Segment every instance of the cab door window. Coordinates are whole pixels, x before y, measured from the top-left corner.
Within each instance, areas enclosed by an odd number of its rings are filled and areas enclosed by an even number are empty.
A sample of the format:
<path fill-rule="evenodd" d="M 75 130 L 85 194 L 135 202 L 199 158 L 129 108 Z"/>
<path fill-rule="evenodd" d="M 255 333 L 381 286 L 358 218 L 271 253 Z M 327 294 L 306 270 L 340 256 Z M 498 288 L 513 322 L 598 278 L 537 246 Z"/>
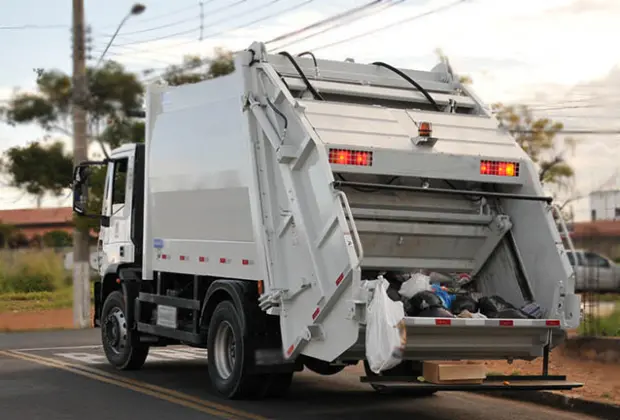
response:
<path fill-rule="evenodd" d="M 121 159 L 114 162 L 114 169 L 112 181 L 111 197 L 112 201 L 112 210 L 113 214 L 121 210 L 124 206 L 126 202 L 126 188 L 128 165 L 128 159 Z"/>

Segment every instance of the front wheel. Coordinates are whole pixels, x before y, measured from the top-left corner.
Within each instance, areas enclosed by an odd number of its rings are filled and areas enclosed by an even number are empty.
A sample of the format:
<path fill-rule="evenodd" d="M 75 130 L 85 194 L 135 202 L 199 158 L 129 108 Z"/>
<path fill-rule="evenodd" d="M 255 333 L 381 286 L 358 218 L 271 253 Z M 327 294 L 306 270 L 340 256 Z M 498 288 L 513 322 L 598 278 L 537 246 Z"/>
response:
<path fill-rule="evenodd" d="M 149 351 L 149 346 L 139 342 L 137 332 L 133 332 L 128 324 L 126 317 L 126 311 L 124 298 L 122 293 L 118 291 L 113 291 L 106 299 L 102 309 L 101 320 L 101 333 L 104 352 L 109 362 L 115 367 L 120 370 L 136 370 L 141 368 L 145 362 Z"/>
<path fill-rule="evenodd" d="M 252 349 L 248 339 L 243 333 L 238 313 L 232 302 L 224 301 L 218 304 L 214 311 L 209 324 L 207 345 L 208 349 L 208 370 L 212 385 L 217 393 L 226 398 L 232 399 L 251 398 L 259 396 L 264 387 L 261 380 L 261 376 L 250 374 Z"/>

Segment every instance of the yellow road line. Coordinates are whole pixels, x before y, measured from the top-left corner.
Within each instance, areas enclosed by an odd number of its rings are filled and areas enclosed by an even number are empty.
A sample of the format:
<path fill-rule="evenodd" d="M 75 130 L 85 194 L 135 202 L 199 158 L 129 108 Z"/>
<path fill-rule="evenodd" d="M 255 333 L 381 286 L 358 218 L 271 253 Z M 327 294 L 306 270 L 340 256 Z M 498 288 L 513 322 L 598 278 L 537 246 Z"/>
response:
<path fill-rule="evenodd" d="M 103 376 L 118 381 L 130 384 L 166 394 L 178 398 L 194 402 L 220 411 L 227 412 L 234 415 L 248 419 L 255 420 L 269 420 L 268 418 L 258 415 L 240 410 L 235 409 L 229 406 L 206 400 L 170 389 L 162 387 L 156 385 L 115 374 L 88 366 L 80 364 L 69 363 L 61 360 L 48 358 L 32 354 L 15 351 L 10 351 L 25 356 L 44 361 L 51 361 L 71 368 L 90 372 L 96 375 Z"/>
<path fill-rule="evenodd" d="M 32 354 L 28 354 L 17 351 L 7 350 L 9 351 L 0 351 L 0 355 L 3 355 L 39 364 L 64 370 L 96 380 L 129 389 L 164 400 L 229 420 L 242 420 L 246 419 L 259 420 L 268 420 L 267 418 L 252 413 L 246 412 L 176 391 L 155 385 L 109 373 L 101 370 L 82 365 L 73 364 L 55 359 L 40 356 Z"/>

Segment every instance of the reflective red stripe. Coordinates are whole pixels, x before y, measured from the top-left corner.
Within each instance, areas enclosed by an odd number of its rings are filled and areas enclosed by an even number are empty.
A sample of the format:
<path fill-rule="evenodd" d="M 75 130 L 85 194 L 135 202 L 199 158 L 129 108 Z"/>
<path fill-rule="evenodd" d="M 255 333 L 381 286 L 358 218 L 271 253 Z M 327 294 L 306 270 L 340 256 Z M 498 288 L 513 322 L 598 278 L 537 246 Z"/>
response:
<path fill-rule="evenodd" d="M 295 347 L 293 346 L 295 345 L 291 345 L 288 349 L 287 353 L 288 355 L 292 354 L 292 351 L 293 353 Z"/>
<path fill-rule="evenodd" d="M 514 326 L 514 321 L 512 320 L 500 320 L 499 323 L 500 326 Z"/>
<path fill-rule="evenodd" d="M 205 262 L 206 259 L 204 258 L 206 257 L 200 256 L 199 258 L 199 262 Z"/>
<path fill-rule="evenodd" d="M 435 325 L 451 325 L 451 319 L 435 319 Z"/>
<path fill-rule="evenodd" d="M 546 325 L 549 326 L 560 326 L 560 320 L 546 320 Z"/>
<path fill-rule="evenodd" d="M 320 312 L 320 308 L 316 308 L 316 309 L 312 315 L 312 318 L 313 320 L 317 318 Z"/>
<path fill-rule="evenodd" d="M 343 281 L 344 277 L 344 273 L 341 273 L 339 277 L 336 280 L 336 284 L 337 286 Z"/>
<path fill-rule="evenodd" d="M 226 263 L 227 261 L 227 259 L 225 258 L 220 258 L 219 261 L 221 263 Z"/>
<path fill-rule="evenodd" d="M 180 260 L 183 261 L 187 260 L 186 259 L 186 257 L 184 256 L 180 256 Z"/>
<path fill-rule="evenodd" d="M 162 254 L 161 258 L 162 256 L 162 259 L 167 259 L 167 255 L 166 254 Z"/>
<path fill-rule="evenodd" d="M 243 259 L 242 262 L 243 265 L 249 265 L 249 260 L 245 259 Z"/>

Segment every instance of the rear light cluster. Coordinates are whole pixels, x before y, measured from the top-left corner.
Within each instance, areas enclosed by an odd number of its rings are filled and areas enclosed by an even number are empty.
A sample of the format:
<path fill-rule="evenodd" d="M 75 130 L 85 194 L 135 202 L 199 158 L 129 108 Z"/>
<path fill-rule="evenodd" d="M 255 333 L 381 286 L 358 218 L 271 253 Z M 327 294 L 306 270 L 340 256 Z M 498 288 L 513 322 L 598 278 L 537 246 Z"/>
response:
<path fill-rule="evenodd" d="M 373 156 L 372 152 L 366 151 L 361 151 L 342 149 L 329 149 L 329 162 L 332 164 L 346 165 L 363 166 L 371 166 Z"/>
<path fill-rule="evenodd" d="M 492 161 L 485 160 L 480 162 L 480 174 L 485 175 L 504 176 L 511 177 L 515 177 L 519 175 L 519 162 L 514 162 Z"/>

